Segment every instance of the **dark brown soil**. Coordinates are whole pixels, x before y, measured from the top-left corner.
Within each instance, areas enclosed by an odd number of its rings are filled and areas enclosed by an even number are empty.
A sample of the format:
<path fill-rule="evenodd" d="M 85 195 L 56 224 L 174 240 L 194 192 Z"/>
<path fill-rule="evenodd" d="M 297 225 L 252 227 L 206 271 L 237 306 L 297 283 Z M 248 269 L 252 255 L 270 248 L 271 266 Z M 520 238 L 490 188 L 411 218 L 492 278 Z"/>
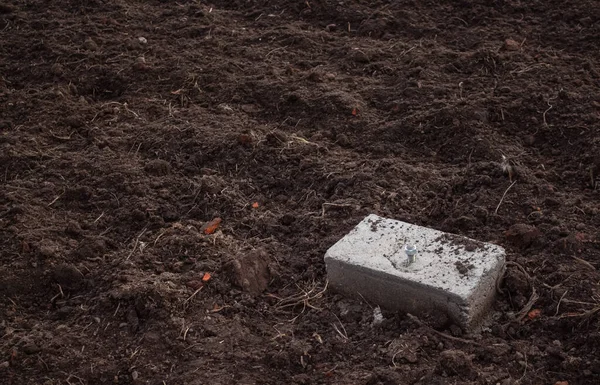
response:
<path fill-rule="evenodd" d="M 592 0 L 407 1 L 240 1 L 10 0 L 0 3 L 0 377 L 3 384 L 552 384 L 561 380 L 572 384 L 600 384 L 600 237 L 600 7 Z M 383 311 L 383 322 L 374 322 L 372 304 L 347 300 L 325 289 L 324 251 L 370 212 L 499 244 L 508 249 L 507 278 L 499 293 L 491 324 L 479 334 L 469 334 L 435 316 L 419 319 Z M 217 216 L 221 227 L 206 225 Z"/>

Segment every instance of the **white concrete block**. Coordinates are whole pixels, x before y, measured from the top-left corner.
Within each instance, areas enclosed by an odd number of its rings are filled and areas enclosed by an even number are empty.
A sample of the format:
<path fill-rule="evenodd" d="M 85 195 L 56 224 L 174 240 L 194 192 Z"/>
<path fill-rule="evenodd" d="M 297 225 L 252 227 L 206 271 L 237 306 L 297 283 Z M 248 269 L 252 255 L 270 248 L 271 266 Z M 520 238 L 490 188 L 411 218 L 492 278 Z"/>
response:
<path fill-rule="evenodd" d="M 385 308 L 406 312 L 419 316 L 427 314 L 434 315 L 439 312 L 444 313 L 457 324 L 469 329 L 477 326 L 494 301 L 497 281 L 504 275 L 505 252 L 502 247 L 431 229 L 373 215 L 369 215 L 348 234 L 329 249 L 325 256 L 329 283 L 332 288 L 351 296 L 364 298 L 373 303 Z M 404 249 L 405 244 L 414 244 L 417 249 L 416 261 L 410 265 Z"/>

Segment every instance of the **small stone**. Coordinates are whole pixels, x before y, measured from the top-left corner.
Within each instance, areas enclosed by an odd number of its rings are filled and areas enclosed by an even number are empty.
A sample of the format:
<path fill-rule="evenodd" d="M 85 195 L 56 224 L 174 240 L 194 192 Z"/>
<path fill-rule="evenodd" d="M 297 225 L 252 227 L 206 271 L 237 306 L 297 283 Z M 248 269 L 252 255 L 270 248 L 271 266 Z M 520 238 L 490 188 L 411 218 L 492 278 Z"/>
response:
<path fill-rule="evenodd" d="M 503 48 L 508 51 L 516 51 L 520 50 L 521 46 L 518 42 L 513 39 L 506 39 L 504 43 Z"/>
<path fill-rule="evenodd" d="M 66 230 L 65 228 L 65 233 L 72 236 L 77 236 L 79 235 L 83 232 L 79 223 L 74 221 L 70 221 L 67 225 Z"/>
<path fill-rule="evenodd" d="M 64 69 L 62 65 L 58 63 L 54 63 L 51 67 L 51 73 L 57 76 L 59 76 L 63 74 L 64 73 Z"/>
<path fill-rule="evenodd" d="M 148 67 L 145 59 L 143 56 L 139 56 L 141 57 L 136 58 L 134 65 L 133 64 L 134 69 L 139 70 L 146 70 Z"/>
<path fill-rule="evenodd" d="M 91 51 L 95 51 L 98 50 L 98 46 L 96 42 L 90 38 L 87 38 L 84 42 L 84 48 Z"/>
<path fill-rule="evenodd" d="M 373 320 L 371 325 L 374 326 L 376 326 L 380 324 L 384 321 L 384 318 L 381 311 L 381 308 L 378 306 L 373 309 Z"/>
<path fill-rule="evenodd" d="M 133 382 L 134 381 L 136 381 L 138 379 L 139 375 L 140 374 L 136 371 L 133 371 L 131 374 Z"/>
<path fill-rule="evenodd" d="M 138 37 L 138 41 L 142 44 L 145 44 L 143 45 L 147 44 L 147 39 L 144 37 Z"/>

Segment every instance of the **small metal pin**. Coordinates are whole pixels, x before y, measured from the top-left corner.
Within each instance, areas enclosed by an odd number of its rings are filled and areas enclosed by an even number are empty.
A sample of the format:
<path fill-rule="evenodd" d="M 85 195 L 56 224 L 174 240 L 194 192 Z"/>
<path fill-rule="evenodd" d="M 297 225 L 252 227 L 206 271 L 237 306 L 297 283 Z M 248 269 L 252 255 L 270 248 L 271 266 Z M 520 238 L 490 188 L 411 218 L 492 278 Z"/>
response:
<path fill-rule="evenodd" d="M 408 264 L 409 265 L 415 262 L 416 260 L 417 249 L 415 245 L 410 244 L 406 244 L 404 248 L 404 250 L 408 258 L 407 260 Z"/>

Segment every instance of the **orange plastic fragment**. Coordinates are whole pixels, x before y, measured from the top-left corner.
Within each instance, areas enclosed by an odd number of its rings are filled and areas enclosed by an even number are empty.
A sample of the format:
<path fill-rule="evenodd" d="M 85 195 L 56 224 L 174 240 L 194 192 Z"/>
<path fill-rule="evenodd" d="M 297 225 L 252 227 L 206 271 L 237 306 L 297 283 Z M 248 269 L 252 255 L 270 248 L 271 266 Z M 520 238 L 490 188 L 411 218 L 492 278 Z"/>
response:
<path fill-rule="evenodd" d="M 353 108 L 352 113 L 353 116 L 356 116 L 358 114 L 358 110 L 357 108 Z"/>
<path fill-rule="evenodd" d="M 219 228 L 220 224 L 222 221 L 222 219 L 218 217 L 217 217 L 205 225 L 204 232 L 206 234 L 212 234 Z"/>
<path fill-rule="evenodd" d="M 211 274 L 207 272 L 203 275 L 202 280 L 204 282 L 206 282 L 210 280 L 211 278 Z"/>
<path fill-rule="evenodd" d="M 258 202 L 254 202 L 252 205 L 252 208 L 257 208 L 259 207 L 259 203 Z"/>

